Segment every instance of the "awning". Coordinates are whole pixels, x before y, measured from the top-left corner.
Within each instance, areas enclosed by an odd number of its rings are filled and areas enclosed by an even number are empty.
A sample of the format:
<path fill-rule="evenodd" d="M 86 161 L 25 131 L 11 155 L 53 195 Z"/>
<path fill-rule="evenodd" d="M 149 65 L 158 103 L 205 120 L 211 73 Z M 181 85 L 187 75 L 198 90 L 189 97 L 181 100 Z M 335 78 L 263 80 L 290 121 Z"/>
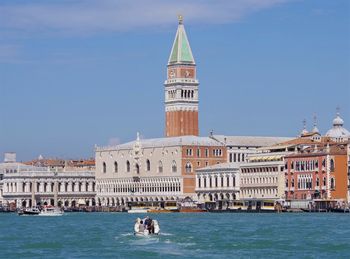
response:
<path fill-rule="evenodd" d="M 86 203 L 84 199 L 79 199 L 78 201 L 78 205 L 86 205 Z"/>

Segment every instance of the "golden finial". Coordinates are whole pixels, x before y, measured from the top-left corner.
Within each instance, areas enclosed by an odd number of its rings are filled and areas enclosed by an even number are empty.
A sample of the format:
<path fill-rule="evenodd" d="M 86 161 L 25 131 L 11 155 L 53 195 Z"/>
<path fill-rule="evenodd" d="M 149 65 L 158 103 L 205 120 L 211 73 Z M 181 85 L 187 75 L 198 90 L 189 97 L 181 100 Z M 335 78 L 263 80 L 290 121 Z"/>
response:
<path fill-rule="evenodd" d="M 180 24 L 184 23 L 183 22 L 183 17 L 180 13 L 178 16 L 179 25 Z"/>

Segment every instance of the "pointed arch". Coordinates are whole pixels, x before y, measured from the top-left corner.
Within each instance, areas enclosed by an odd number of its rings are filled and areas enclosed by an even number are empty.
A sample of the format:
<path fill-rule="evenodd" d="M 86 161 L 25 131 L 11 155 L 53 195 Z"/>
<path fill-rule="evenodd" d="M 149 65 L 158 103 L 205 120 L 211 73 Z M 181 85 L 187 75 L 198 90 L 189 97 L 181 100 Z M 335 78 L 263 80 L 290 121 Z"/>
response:
<path fill-rule="evenodd" d="M 159 160 L 158 165 L 158 171 L 159 173 L 163 173 L 163 164 L 161 160 Z"/>
<path fill-rule="evenodd" d="M 126 171 L 129 172 L 130 172 L 130 164 L 129 160 L 127 160 L 126 165 Z"/>
<path fill-rule="evenodd" d="M 192 171 L 192 164 L 189 162 L 187 162 L 185 168 L 186 173 L 191 173 Z"/>
<path fill-rule="evenodd" d="M 146 170 L 149 171 L 151 170 L 151 164 L 149 159 L 147 159 L 146 162 Z"/>
<path fill-rule="evenodd" d="M 116 160 L 114 163 L 114 172 L 117 173 L 118 173 L 118 164 Z"/>
<path fill-rule="evenodd" d="M 177 172 L 177 165 L 175 160 L 173 160 L 172 163 L 172 172 L 175 173 Z"/>
<path fill-rule="evenodd" d="M 104 162 L 103 161 L 102 168 L 103 173 L 106 173 L 107 169 L 106 167 L 106 163 Z"/>

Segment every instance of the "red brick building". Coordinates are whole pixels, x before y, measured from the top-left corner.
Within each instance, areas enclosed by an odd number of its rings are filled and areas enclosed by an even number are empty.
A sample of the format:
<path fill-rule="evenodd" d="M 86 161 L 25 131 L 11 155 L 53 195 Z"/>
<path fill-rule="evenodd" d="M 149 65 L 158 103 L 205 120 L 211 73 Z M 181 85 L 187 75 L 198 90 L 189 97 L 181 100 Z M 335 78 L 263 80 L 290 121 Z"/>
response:
<path fill-rule="evenodd" d="M 330 144 L 320 143 L 313 146 L 297 152 L 297 153 L 289 155 L 285 157 L 285 186 L 286 200 L 300 200 L 323 199 L 330 199 L 347 200 L 348 183 L 347 166 L 347 148 L 345 144 Z"/>

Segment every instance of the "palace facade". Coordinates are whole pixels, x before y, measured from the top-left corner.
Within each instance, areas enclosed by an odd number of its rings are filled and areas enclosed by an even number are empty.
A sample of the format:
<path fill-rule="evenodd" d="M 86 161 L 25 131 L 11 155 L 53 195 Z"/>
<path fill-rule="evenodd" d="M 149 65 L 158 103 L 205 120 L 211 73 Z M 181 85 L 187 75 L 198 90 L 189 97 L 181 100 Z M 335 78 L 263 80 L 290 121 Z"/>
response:
<path fill-rule="evenodd" d="M 174 200 L 178 201 L 188 197 L 192 199 L 196 199 L 195 190 L 195 173 L 196 169 L 206 166 L 222 163 L 226 161 L 226 149 L 222 144 L 208 137 L 187 136 L 175 137 L 152 139 L 141 139 L 120 145 L 107 147 L 98 147 L 96 150 L 96 169 L 97 201 L 100 206 L 110 206 L 125 205 L 129 202 L 142 201 L 167 201 Z"/>
<path fill-rule="evenodd" d="M 36 205 L 54 205 L 55 195 L 59 206 L 74 207 L 81 205 L 86 206 L 91 206 L 95 205 L 95 169 L 89 170 L 77 167 L 61 168 L 61 166 L 56 167 L 38 166 L 29 165 L 15 161 L 15 156 L 11 155 L 11 159 L 8 159 L 9 155 L 5 154 L 5 161 L 0 164 L 0 172 L 3 176 L 2 182 L 2 205 L 9 206 L 13 208 L 17 207 L 28 207 Z"/>

